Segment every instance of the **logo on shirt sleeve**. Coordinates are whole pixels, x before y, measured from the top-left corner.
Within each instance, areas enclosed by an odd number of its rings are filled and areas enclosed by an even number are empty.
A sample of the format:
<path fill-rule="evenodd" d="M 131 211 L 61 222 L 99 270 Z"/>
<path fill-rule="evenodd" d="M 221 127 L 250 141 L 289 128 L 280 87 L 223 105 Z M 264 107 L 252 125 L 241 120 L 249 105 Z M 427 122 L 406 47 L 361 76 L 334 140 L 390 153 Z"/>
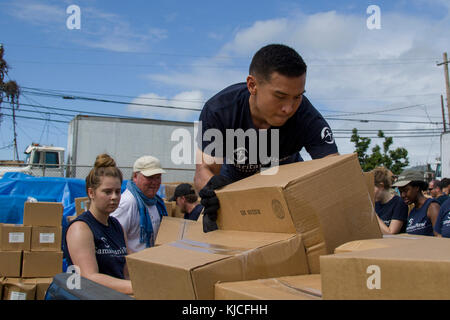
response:
<path fill-rule="evenodd" d="M 321 137 L 323 141 L 329 144 L 333 144 L 334 143 L 334 139 L 333 134 L 330 128 L 328 127 L 324 127 L 321 132 Z"/>

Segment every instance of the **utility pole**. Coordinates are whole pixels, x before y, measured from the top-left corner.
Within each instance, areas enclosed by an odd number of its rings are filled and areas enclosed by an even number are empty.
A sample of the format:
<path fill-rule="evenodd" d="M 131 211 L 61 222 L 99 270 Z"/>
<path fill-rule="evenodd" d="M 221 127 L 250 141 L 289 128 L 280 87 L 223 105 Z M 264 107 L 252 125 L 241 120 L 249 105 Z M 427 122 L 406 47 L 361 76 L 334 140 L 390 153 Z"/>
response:
<path fill-rule="evenodd" d="M 447 52 L 444 52 L 443 55 L 443 61 L 442 63 L 438 63 L 437 66 L 444 65 L 445 82 L 446 86 L 447 105 L 448 111 L 449 121 L 450 123 L 450 88 L 449 79 L 448 66 L 449 62 L 447 56 Z"/>
<path fill-rule="evenodd" d="M 443 129 L 445 133 L 446 131 L 446 124 L 445 115 L 444 102 L 443 95 L 441 95 L 441 106 L 443 121 Z"/>

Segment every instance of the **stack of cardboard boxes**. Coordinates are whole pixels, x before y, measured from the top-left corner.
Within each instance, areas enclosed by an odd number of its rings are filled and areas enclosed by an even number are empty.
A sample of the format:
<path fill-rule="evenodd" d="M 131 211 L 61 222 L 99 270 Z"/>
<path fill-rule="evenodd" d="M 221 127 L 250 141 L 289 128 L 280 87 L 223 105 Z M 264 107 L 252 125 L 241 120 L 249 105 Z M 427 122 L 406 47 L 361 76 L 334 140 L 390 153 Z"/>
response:
<path fill-rule="evenodd" d="M 3 289 L 3 299 L 8 300 L 14 299 L 26 300 L 43 299 L 46 290 L 52 281 L 52 277 L 62 271 L 62 257 L 61 244 L 62 230 L 61 225 L 63 208 L 61 203 L 39 202 L 35 203 L 27 202 L 24 207 L 23 225 L 0 224 L 1 249 L 0 254 L 0 276 L 4 277 L 2 281 Z"/>
<path fill-rule="evenodd" d="M 210 299 L 219 298 L 244 299 L 286 297 L 301 299 L 317 299 L 321 298 L 320 256 L 334 254 L 335 247 L 354 240 L 382 238 L 373 207 L 373 179 L 363 175 L 357 156 L 353 154 L 326 158 L 276 167 L 229 185 L 216 192 L 221 204 L 218 220 L 219 230 L 204 234 L 200 227 L 179 222 L 178 226 L 172 223 L 172 229 L 163 226 L 166 222 L 164 218 L 157 238 L 164 238 L 160 245 L 128 256 L 127 261 L 134 292 L 137 299 Z"/>

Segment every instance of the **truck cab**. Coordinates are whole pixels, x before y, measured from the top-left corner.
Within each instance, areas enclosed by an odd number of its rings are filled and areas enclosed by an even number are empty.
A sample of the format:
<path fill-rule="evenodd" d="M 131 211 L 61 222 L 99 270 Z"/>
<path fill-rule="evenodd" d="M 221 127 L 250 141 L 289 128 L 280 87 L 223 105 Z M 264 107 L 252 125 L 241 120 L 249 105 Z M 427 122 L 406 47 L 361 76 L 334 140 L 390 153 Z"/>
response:
<path fill-rule="evenodd" d="M 0 178 L 7 172 L 20 172 L 35 176 L 58 177 L 64 177 L 64 155 L 65 149 L 60 147 L 48 146 L 44 146 L 34 143 L 27 147 L 24 153 L 27 155 L 23 165 L 19 166 L 4 166 L 0 168 Z"/>

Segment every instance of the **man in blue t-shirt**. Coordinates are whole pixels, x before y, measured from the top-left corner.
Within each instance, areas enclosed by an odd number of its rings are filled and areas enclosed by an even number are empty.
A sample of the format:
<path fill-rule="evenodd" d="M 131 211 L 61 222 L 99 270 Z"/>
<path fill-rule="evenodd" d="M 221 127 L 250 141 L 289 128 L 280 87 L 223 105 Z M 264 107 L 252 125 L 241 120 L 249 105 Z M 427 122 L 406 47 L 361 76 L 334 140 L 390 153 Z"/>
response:
<path fill-rule="evenodd" d="M 450 238 L 450 199 L 448 199 L 441 205 L 439 213 L 434 229 L 436 233 L 440 236 L 448 238 Z"/>
<path fill-rule="evenodd" d="M 168 200 L 171 201 L 176 201 L 176 205 L 180 208 L 181 212 L 184 213 L 184 219 L 192 220 L 197 221 L 204 208 L 201 204 L 198 203 L 198 197 L 196 194 L 194 189 L 191 184 L 187 183 L 182 183 L 176 187 L 173 197 Z"/>
<path fill-rule="evenodd" d="M 327 122 L 304 95 L 306 79 L 306 65 L 300 55 L 292 48 L 282 45 L 272 44 L 262 48 L 253 56 L 246 83 L 233 84 L 221 91 L 207 101 L 200 115 L 201 128 L 197 137 L 198 147 L 194 183 L 205 207 L 203 222 L 205 232 L 217 229 L 216 221 L 219 202 L 214 191 L 230 183 L 250 176 L 266 168 L 294 162 L 303 161 L 299 153 L 303 147 L 315 159 L 338 154 L 332 132 Z"/>

